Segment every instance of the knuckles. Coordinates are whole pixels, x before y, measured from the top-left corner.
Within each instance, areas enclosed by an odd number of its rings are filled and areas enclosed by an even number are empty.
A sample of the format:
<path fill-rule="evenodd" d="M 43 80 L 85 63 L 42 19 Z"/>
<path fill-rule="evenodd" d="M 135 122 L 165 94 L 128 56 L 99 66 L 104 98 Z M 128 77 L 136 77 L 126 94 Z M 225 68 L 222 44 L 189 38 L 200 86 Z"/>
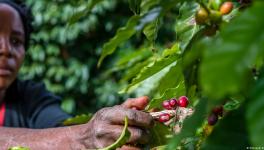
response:
<path fill-rule="evenodd" d="M 124 115 L 125 116 L 127 116 L 130 123 L 129 125 L 134 129 L 130 131 L 132 135 L 130 140 L 130 142 L 135 143 L 146 143 L 149 141 L 149 137 L 148 133 L 146 129 L 152 126 L 154 122 L 153 118 L 147 113 L 135 110 L 129 109 L 127 109 L 119 105 L 115 105 L 117 106 L 110 107 L 106 107 L 101 109 L 95 114 L 94 118 L 91 122 L 93 125 L 93 134 L 96 141 L 98 141 L 96 145 L 98 145 L 108 143 L 115 139 L 118 134 L 119 136 L 119 131 L 117 130 L 112 129 L 111 124 L 113 123 L 112 120 L 119 122 L 119 118 L 122 123 Z"/>
<path fill-rule="evenodd" d="M 102 122 L 97 122 L 97 123 L 94 129 L 94 134 L 96 138 L 101 138 L 105 133 L 105 124 Z"/>
<path fill-rule="evenodd" d="M 128 120 L 129 120 L 133 122 L 135 122 L 140 119 L 138 118 L 140 117 L 136 112 L 135 110 L 130 110 L 130 112 L 129 110 L 127 114 Z"/>
<path fill-rule="evenodd" d="M 98 111 L 97 112 L 95 115 L 95 119 L 98 120 L 106 120 L 111 110 L 111 107 L 107 107 L 103 108 Z"/>

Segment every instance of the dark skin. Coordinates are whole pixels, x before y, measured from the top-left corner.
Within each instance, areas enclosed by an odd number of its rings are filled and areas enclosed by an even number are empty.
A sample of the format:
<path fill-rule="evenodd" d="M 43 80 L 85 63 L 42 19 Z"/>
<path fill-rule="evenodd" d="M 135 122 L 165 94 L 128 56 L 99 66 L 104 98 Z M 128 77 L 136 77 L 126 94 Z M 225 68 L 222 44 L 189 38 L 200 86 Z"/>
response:
<path fill-rule="evenodd" d="M 126 145 L 120 148 L 122 150 L 136 150 L 140 149 L 134 145 L 139 144 L 143 144 L 147 143 L 149 139 L 148 130 L 153 124 L 153 118 L 147 113 L 138 110 L 143 110 L 146 106 L 148 102 L 148 97 L 138 97 L 140 98 L 129 99 L 121 105 L 100 109 L 94 116 L 91 121 L 85 124 L 73 126 L 56 128 L 42 129 L 11 128 L 3 127 L 0 128 L 1 137 L 0 138 L 0 150 L 5 150 L 10 147 L 17 146 L 21 146 L 28 147 L 32 150 L 45 150 L 49 149 L 64 150 L 73 149 L 73 150 L 102 148 L 114 143 L 121 133 L 124 125 L 124 117 L 127 116 L 129 121 L 129 129 L 131 133 L 131 137 Z M 21 19 L 17 11 L 9 5 L 4 4 L 0 4 L 0 84 L 0 103 L 3 99 L 7 89 L 15 79 L 24 59 L 25 53 L 25 49 L 24 45 L 25 41 L 25 35 Z"/>

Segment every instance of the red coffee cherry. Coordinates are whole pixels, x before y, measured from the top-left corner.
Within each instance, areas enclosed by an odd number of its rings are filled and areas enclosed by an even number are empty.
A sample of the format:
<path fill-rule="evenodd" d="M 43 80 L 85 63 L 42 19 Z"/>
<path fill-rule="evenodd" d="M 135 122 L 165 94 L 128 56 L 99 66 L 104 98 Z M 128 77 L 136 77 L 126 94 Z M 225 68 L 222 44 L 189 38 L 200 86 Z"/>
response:
<path fill-rule="evenodd" d="M 166 101 L 163 101 L 162 105 L 164 109 L 171 110 L 172 108 L 170 104 L 170 101 L 168 100 L 164 100 Z"/>
<path fill-rule="evenodd" d="M 169 102 L 170 106 L 173 108 L 175 108 L 177 105 L 177 100 L 173 98 L 174 99 L 170 99 Z"/>
<path fill-rule="evenodd" d="M 230 13 L 232 11 L 233 7 L 233 3 L 231 2 L 225 2 L 221 5 L 220 10 L 221 15 L 225 15 Z"/>
<path fill-rule="evenodd" d="M 178 101 L 178 106 L 183 107 L 187 107 L 189 102 L 187 97 L 186 96 L 182 96 L 178 99 L 177 103 Z"/>
<path fill-rule="evenodd" d="M 212 111 L 215 115 L 220 116 L 222 117 L 223 113 L 223 107 L 221 104 L 220 106 L 216 106 L 215 109 L 214 107 Z"/>
<path fill-rule="evenodd" d="M 170 120 L 170 115 L 167 113 L 163 113 L 165 114 L 161 114 L 159 117 L 159 122 L 164 123 L 162 122 L 166 122 Z"/>
<path fill-rule="evenodd" d="M 212 113 L 208 118 L 208 120 L 207 120 L 209 125 L 215 125 L 216 124 L 218 120 L 218 116 L 216 114 Z"/>

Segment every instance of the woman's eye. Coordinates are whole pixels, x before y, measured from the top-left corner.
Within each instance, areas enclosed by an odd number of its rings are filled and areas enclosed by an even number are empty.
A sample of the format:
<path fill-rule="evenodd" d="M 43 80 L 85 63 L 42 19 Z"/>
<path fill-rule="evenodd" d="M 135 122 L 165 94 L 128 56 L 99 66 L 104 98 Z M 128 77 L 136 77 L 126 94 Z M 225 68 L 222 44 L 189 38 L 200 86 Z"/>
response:
<path fill-rule="evenodd" d="M 11 38 L 11 44 L 16 45 L 14 46 L 18 46 L 23 45 L 23 41 L 18 38 Z"/>

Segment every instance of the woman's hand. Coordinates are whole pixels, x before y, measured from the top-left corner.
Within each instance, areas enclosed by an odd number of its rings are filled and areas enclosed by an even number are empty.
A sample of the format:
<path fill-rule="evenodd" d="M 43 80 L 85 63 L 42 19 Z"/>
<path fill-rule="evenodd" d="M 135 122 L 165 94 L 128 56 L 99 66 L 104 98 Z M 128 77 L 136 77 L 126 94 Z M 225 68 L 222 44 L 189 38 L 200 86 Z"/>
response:
<path fill-rule="evenodd" d="M 129 146 L 127 144 L 120 149 L 125 150 L 132 150 L 139 149 L 134 146 L 137 144 L 146 144 L 149 140 L 149 133 L 148 129 L 152 126 L 154 122 L 152 117 L 147 113 L 140 111 L 144 109 L 148 103 L 148 97 L 142 97 L 129 99 L 121 105 L 119 105 L 112 107 L 104 108 L 98 111 L 94 116 L 91 121 L 87 123 L 88 127 L 83 134 L 82 141 L 86 148 L 102 148 L 110 145 L 116 141 L 120 135 L 124 127 L 124 119 L 126 115 L 128 118 L 128 125 L 129 123 L 128 129 L 131 133 L 131 136 L 128 142 Z"/>

